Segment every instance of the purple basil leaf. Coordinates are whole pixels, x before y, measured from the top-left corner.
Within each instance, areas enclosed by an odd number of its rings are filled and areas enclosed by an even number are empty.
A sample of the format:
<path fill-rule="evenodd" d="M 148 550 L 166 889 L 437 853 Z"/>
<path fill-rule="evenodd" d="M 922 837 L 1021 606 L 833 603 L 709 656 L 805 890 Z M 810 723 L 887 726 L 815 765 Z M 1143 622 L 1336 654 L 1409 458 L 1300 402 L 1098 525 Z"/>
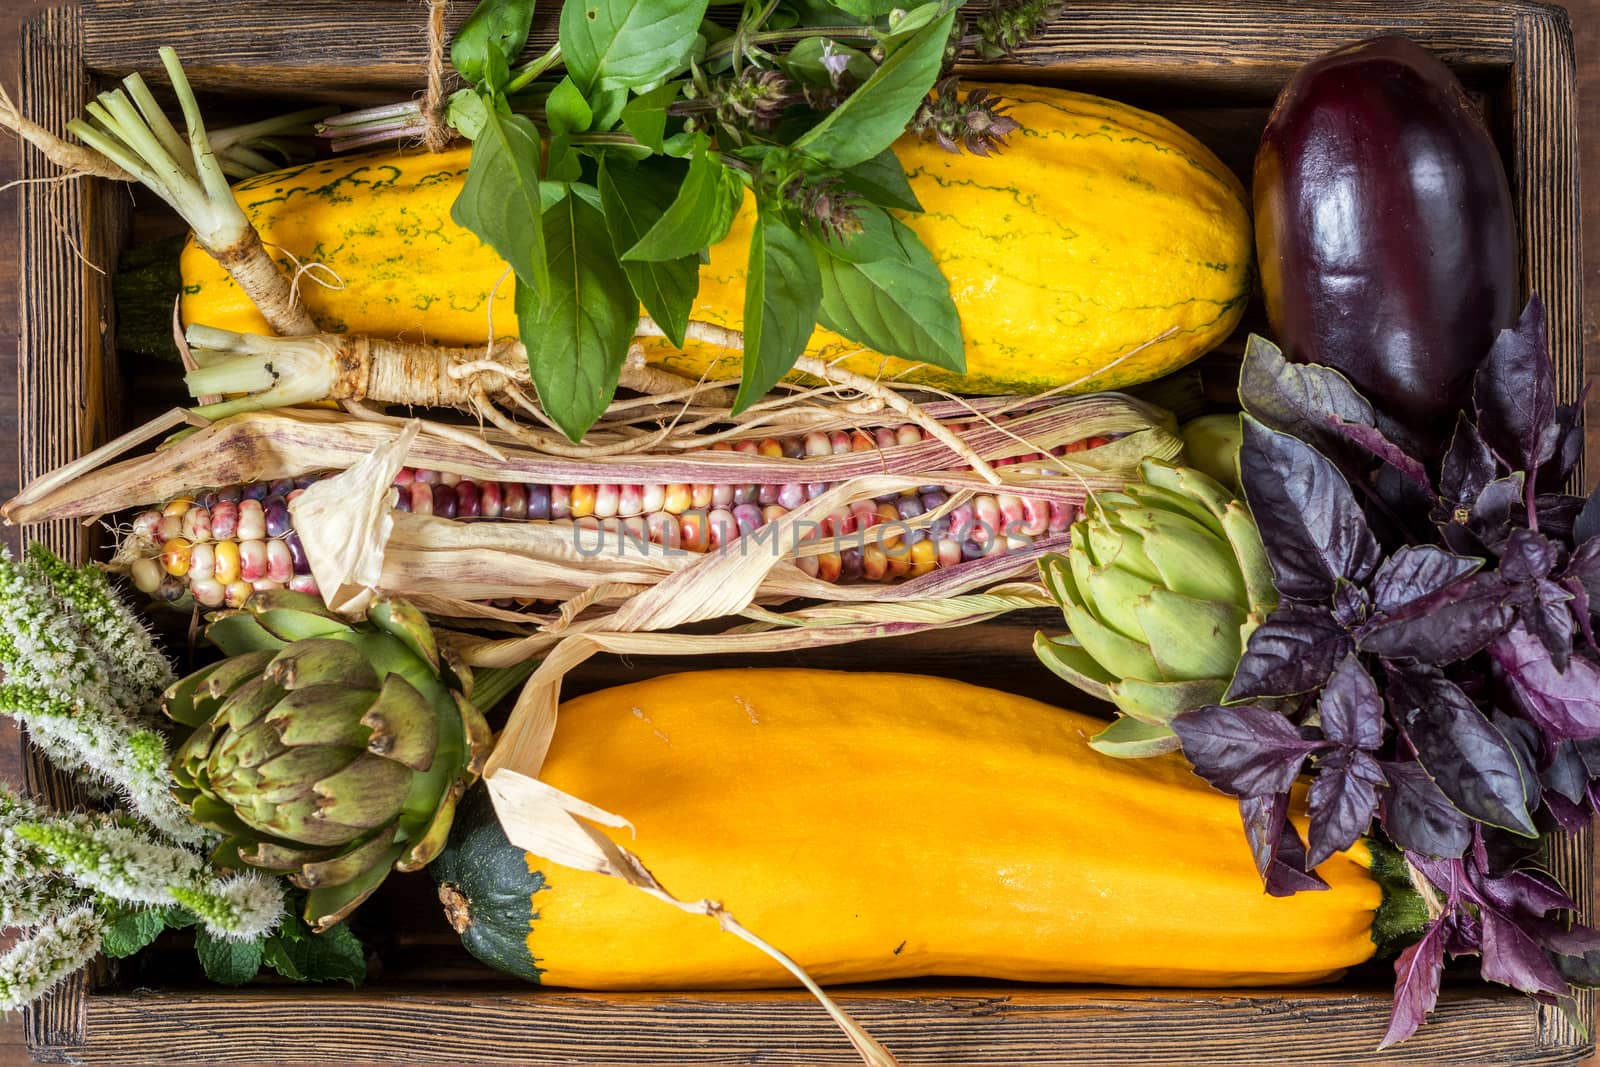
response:
<path fill-rule="evenodd" d="M 1381 559 L 1380 549 L 1345 478 L 1329 460 L 1303 441 L 1270 429 L 1246 414 L 1239 460 L 1242 485 L 1262 535 L 1281 596 L 1316 602 L 1332 597 L 1336 579 L 1342 576 L 1364 585 Z"/>
<path fill-rule="evenodd" d="M 1252 852 L 1265 889 L 1269 895 L 1277 897 L 1291 896 L 1298 892 L 1326 890 L 1329 886 L 1316 872 L 1307 870 L 1305 847 L 1293 825 L 1287 819 L 1289 796 L 1285 794 L 1242 798 L 1239 802 L 1241 817 Z"/>
<path fill-rule="evenodd" d="M 1509 533 L 1513 518 L 1525 512 L 1524 486 L 1526 482 L 1521 472 L 1490 482 L 1470 508 L 1468 526 L 1485 545 L 1496 546 L 1503 542 Z"/>
<path fill-rule="evenodd" d="M 1600 740 L 1584 740 L 1573 742 L 1572 746 L 1583 762 L 1591 779 L 1600 779 Z"/>
<path fill-rule="evenodd" d="M 1398 548 L 1379 568 L 1372 582 L 1373 598 L 1376 606 L 1381 612 L 1394 613 L 1410 603 L 1431 595 L 1456 580 L 1475 573 L 1484 562 L 1481 558 L 1457 555 L 1431 545 L 1409 546 Z"/>
<path fill-rule="evenodd" d="M 1541 782 L 1545 788 L 1547 801 L 1552 793 L 1560 795 L 1574 804 L 1582 804 L 1590 775 L 1576 742 L 1568 740 L 1560 742 L 1554 746 L 1548 765 L 1540 772 Z"/>
<path fill-rule="evenodd" d="M 1600 486 L 1597 486 L 1587 499 L 1574 523 L 1572 539 L 1574 544 L 1582 545 L 1600 537 Z"/>
<path fill-rule="evenodd" d="M 1288 362 L 1277 346 L 1256 335 L 1250 335 L 1240 372 L 1239 397 L 1243 409 L 1266 426 L 1309 442 L 1348 470 L 1360 470 L 1368 461 L 1365 451 L 1352 446 L 1327 424 L 1330 417 L 1356 424 L 1372 426 L 1376 420 L 1372 406 L 1341 373 L 1322 365 Z"/>
<path fill-rule="evenodd" d="M 1561 433 L 1556 424 L 1554 367 L 1549 355 L 1542 304 L 1536 295 L 1530 299 L 1516 327 L 1501 331 L 1476 375 L 1472 392 L 1479 431 L 1490 446 L 1512 470 L 1533 471 L 1555 454 Z"/>
<path fill-rule="evenodd" d="M 1225 698 L 1229 702 L 1271 696 L 1283 696 L 1306 692 L 1319 688 L 1327 679 L 1335 666 L 1353 648 L 1353 642 L 1345 630 L 1326 609 L 1290 604 L 1273 612 L 1250 636 Z"/>
<path fill-rule="evenodd" d="M 1517 759 L 1519 769 L 1524 785 L 1524 798 L 1529 812 L 1536 811 L 1539 805 L 1542 793 L 1537 766 L 1542 739 L 1538 728 L 1526 720 L 1518 719 L 1495 708 L 1491 715 L 1491 722 L 1508 740 Z M 1480 861 L 1480 866 L 1487 867 L 1487 859 Z"/>
<path fill-rule="evenodd" d="M 1508 915 L 1525 916 L 1544 916 L 1552 912 L 1577 911 L 1577 906 L 1568 893 L 1549 875 L 1541 871 L 1521 868 L 1498 878 L 1481 878 L 1476 881 L 1476 888 L 1492 905 Z"/>
<path fill-rule="evenodd" d="M 1519 623 L 1489 646 L 1489 654 L 1500 668 L 1509 689 L 1521 711 L 1552 740 L 1586 740 L 1600 738 L 1600 668 L 1582 656 L 1572 657 L 1565 672 L 1558 671 L 1545 646 Z"/>
<path fill-rule="evenodd" d="M 1548 577 L 1559 559 L 1559 549 L 1548 538 L 1535 531 L 1524 529 L 1512 530 L 1503 545 L 1499 566 L 1500 575 L 1513 582 L 1527 582 Z"/>
<path fill-rule="evenodd" d="M 1417 752 L 1417 760 L 1456 808 L 1472 818 L 1530 838 L 1538 832 L 1527 806 L 1519 760 L 1509 741 L 1455 684 L 1436 672 L 1390 669 L 1388 691 L 1395 718 Z"/>
<path fill-rule="evenodd" d="M 1388 464 L 1429 500 L 1437 495 L 1431 480 L 1423 463 L 1408 454 L 1398 445 L 1391 441 L 1376 427 L 1348 422 L 1329 414 L 1326 421 L 1340 434 L 1377 458 Z"/>
<path fill-rule="evenodd" d="M 1331 740 L 1344 747 L 1372 751 L 1382 744 L 1385 726 L 1383 701 L 1376 684 L 1357 656 L 1351 653 L 1332 672 L 1320 697 L 1318 707 L 1323 732 Z"/>
<path fill-rule="evenodd" d="M 1555 453 L 1551 460 L 1543 465 L 1538 473 L 1537 488 L 1544 492 L 1559 492 L 1564 488 L 1583 456 L 1584 444 L 1584 430 L 1581 417 L 1583 404 L 1578 403 L 1557 406 L 1555 419 L 1558 437 Z"/>
<path fill-rule="evenodd" d="M 1352 628 L 1361 624 L 1367 618 L 1371 605 L 1370 598 L 1364 589 L 1346 579 L 1337 579 L 1333 600 L 1332 616 L 1342 627 Z"/>
<path fill-rule="evenodd" d="M 1549 654 L 1557 672 L 1565 673 L 1569 668 L 1575 626 L 1573 613 L 1568 606 L 1574 595 L 1562 586 L 1548 580 L 1541 580 L 1530 588 L 1518 605 L 1518 615 L 1522 625 L 1539 640 Z"/>
<path fill-rule="evenodd" d="M 1476 955 L 1480 954 L 1482 936 L 1480 923 L 1475 917 L 1463 911 L 1458 911 L 1444 919 L 1447 927 L 1446 940 L 1446 951 L 1453 957 Z"/>
<path fill-rule="evenodd" d="M 1384 784 L 1383 774 L 1376 760 L 1365 752 L 1340 750 L 1320 762 L 1309 791 L 1309 836 L 1310 850 L 1307 866 L 1313 869 L 1366 834 L 1379 804 L 1378 787 Z"/>
<path fill-rule="evenodd" d="M 1539 494 L 1534 501 L 1540 531 L 1563 544 L 1574 544 L 1573 529 L 1577 519 L 1586 502 L 1584 498 L 1563 494 Z"/>
<path fill-rule="evenodd" d="M 1546 791 L 1544 795 L 1544 808 L 1564 832 L 1577 833 L 1589 827 L 1592 822 L 1592 816 L 1588 809 L 1581 805 L 1572 802 L 1558 793 Z"/>
<path fill-rule="evenodd" d="M 1469 505 L 1494 478 L 1497 470 L 1493 455 L 1464 412 L 1458 416 L 1457 427 L 1442 464 L 1440 484 L 1440 493 L 1449 504 L 1457 506 Z"/>
<path fill-rule="evenodd" d="M 1388 784 L 1381 797 L 1381 820 L 1386 833 L 1402 850 L 1447 859 L 1461 856 L 1471 842 L 1469 820 L 1454 806 L 1420 766 L 1413 762 L 1383 762 L 1380 766 Z"/>
<path fill-rule="evenodd" d="M 1589 648 L 1600 653 L 1600 643 L 1597 642 L 1592 623 L 1592 608 L 1588 590 L 1584 584 L 1576 578 L 1562 578 L 1561 585 L 1573 597 L 1570 602 L 1572 614 L 1575 618 Z"/>
<path fill-rule="evenodd" d="M 1477 653 L 1513 625 L 1515 610 L 1506 601 L 1508 590 L 1495 572 L 1482 572 L 1462 579 L 1395 612 L 1373 617 L 1356 640 L 1360 650 L 1390 659 L 1405 659 L 1432 664 L 1451 664 Z"/>
<path fill-rule="evenodd" d="M 1481 908 L 1479 917 L 1482 924 L 1482 977 L 1486 980 L 1510 986 L 1524 992 L 1538 992 L 1562 995 L 1570 993 L 1567 984 L 1545 950 L 1514 921 L 1491 908 Z"/>
<path fill-rule="evenodd" d="M 1568 983 L 1584 988 L 1600 987 L 1600 932 L 1581 924 L 1568 924 L 1555 920 L 1525 920 L 1523 925 L 1539 944 L 1550 952 L 1554 965 Z"/>
<path fill-rule="evenodd" d="M 1443 969 L 1446 928 L 1443 920 L 1434 920 L 1419 940 L 1402 951 L 1395 963 L 1396 979 L 1390 1025 L 1379 1047 L 1383 1049 L 1408 1039 L 1418 1030 L 1437 1001 L 1441 974 Z"/>
<path fill-rule="evenodd" d="M 1587 593 L 1590 605 L 1600 604 L 1600 536 L 1592 536 L 1578 540 L 1578 546 L 1573 552 L 1564 573 L 1564 577 L 1574 579 L 1583 585 Z"/>
<path fill-rule="evenodd" d="M 1195 772 L 1220 791 L 1236 796 L 1261 796 L 1287 792 L 1295 782 L 1306 756 L 1325 743 L 1303 740 L 1295 726 L 1280 713 L 1255 706 L 1226 707 L 1211 705 L 1177 716 L 1171 723 Z"/>

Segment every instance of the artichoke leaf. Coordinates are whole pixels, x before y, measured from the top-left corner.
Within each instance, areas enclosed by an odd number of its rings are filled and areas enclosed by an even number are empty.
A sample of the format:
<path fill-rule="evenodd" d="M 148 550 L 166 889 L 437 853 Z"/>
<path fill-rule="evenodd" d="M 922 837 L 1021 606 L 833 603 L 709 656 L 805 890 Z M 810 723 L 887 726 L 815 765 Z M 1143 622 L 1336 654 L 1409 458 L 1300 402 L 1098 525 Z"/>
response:
<path fill-rule="evenodd" d="M 303 916 L 315 933 L 321 933 L 344 919 L 384 881 L 393 863 L 403 853 L 404 845 L 394 845 L 384 853 L 381 859 L 358 877 L 339 885 L 313 889 L 308 894 Z"/>
<path fill-rule="evenodd" d="M 297 871 L 303 864 L 323 861 L 338 855 L 340 850 L 333 848 L 307 848 L 276 841 L 257 839 L 247 844 L 236 842 L 239 857 L 242 862 L 256 868 L 280 872 Z"/>
<path fill-rule="evenodd" d="M 1147 645 L 1130 639 L 1102 624 L 1083 608 L 1068 604 L 1063 609 L 1069 629 L 1082 648 L 1110 674 L 1118 678 L 1138 677 L 1150 680 L 1162 680 L 1166 679 Z"/>
<path fill-rule="evenodd" d="M 1156 589 L 1134 605 L 1134 611 L 1148 639 L 1148 651 L 1162 671 L 1161 678 L 1172 681 L 1231 677 L 1243 652 L 1237 636 L 1245 620 L 1245 612 L 1235 604 L 1190 598 L 1166 589 Z"/>
<path fill-rule="evenodd" d="M 459 800 L 465 789 L 465 783 L 459 779 L 448 791 L 440 803 L 432 821 L 420 839 L 395 863 L 395 869 L 402 872 L 409 872 L 420 870 L 438 856 L 447 842 Z"/>
<path fill-rule="evenodd" d="M 406 801 L 411 787 L 414 771 L 387 758 L 364 752 L 340 770 L 316 781 L 314 787 L 320 817 L 345 825 L 372 828 L 393 820 Z"/>
<path fill-rule="evenodd" d="M 1245 504 L 1236 500 L 1224 511 L 1223 524 L 1244 582 L 1250 614 L 1262 620 L 1277 607 L 1280 599 L 1273 581 L 1273 574 L 1258 527 Z"/>
<path fill-rule="evenodd" d="M 1162 487 L 1140 483 L 1128 485 L 1126 492 L 1147 507 L 1177 512 L 1182 514 L 1198 523 L 1219 539 L 1226 537 L 1220 519 L 1198 501 Z"/>
<path fill-rule="evenodd" d="M 1131 640 L 1142 641 L 1144 634 L 1132 611 L 1132 603 L 1151 592 L 1153 586 L 1141 576 L 1127 572 L 1114 565 L 1109 567 L 1089 568 L 1079 581 L 1080 587 L 1086 594 L 1084 606 L 1103 623 Z"/>
<path fill-rule="evenodd" d="M 374 691 L 379 689 L 379 677 L 360 649 L 349 642 L 325 637 L 297 641 L 283 649 L 266 668 L 264 675 L 287 691 L 315 684 L 333 684 Z"/>
<path fill-rule="evenodd" d="M 1160 575 L 1159 585 L 1185 596 L 1200 600 L 1226 601 L 1243 607 L 1246 603 L 1246 589 L 1227 543 L 1209 534 L 1203 527 L 1186 517 L 1170 512 L 1147 513 L 1123 517 L 1128 523 L 1144 535 L 1144 552 Z"/>
<path fill-rule="evenodd" d="M 1034 650 L 1041 662 L 1054 673 L 1069 683 L 1092 696 L 1107 702 L 1112 702 L 1112 692 L 1108 685 L 1116 679 L 1107 672 L 1072 637 L 1052 638 L 1040 632 L 1034 636 Z"/>
<path fill-rule="evenodd" d="M 441 670 L 441 656 L 437 641 L 423 613 L 406 599 L 380 596 L 373 601 L 366 611 L 368 620 L 404 644 L 419 658 L 429 665 L 436 674 Z"/>
<path fill-rule="evenodd" d="M 1179 739 L 1168 727 L 1153 725 L 1124 717 L 1117 720 L 1088 740 L 1090 747 L 1103 754 L 1118 758 L 1144 758 L 1177 751 L 1182 747 Z"/>
<path fill-rule="evenodd" d="M 285 695 L 284 689 L 262 676 L 239 687 L 215 713 L 213 721 L 234 731 L 242 730 L 262 721 Z"/>
<path fill-rule="evenodd" d="M 453 707 L 448 712 L 434 707 L 425 696 L 400 674 L 389 674 L 384 680 L 381 691 L 359 721 L 370 730 L 370 737 L 365 746 L 369 752 L 416 771 L 426 771 L 432 766 L 438 743 L 440 714 L 458 714 Z"/>
<path fill-rule="evenodd" d="M 314 889 L 344 885 L 368 873 L 374 865 L 385 872 L 393 863 L 393 849 L 396 844 L 397 824 L 392 823 L 382 828 L 369 839 L 324 859 L 318 859 L 304 863 L 298 874 L 291 877 L 293 883 L 303 889 Z"/>
<path fill-rule="evenodd" d="M 1039 565 L 1042 581 L 1048 593 L 1058 605 L 1063 606 L 1069 602 L 1081 604 L 1082 599 L 1071 572 L 1071 565 L 1067 556 L 1060 553 L 1048 553 L 1040 559 Z"/>
<path fill-rule="evenodd" d="M 220 704 L 236 690 L 257 676 L 274 654 L 272 650 L 261 650 L 221 660 L 176 682 L 162 694 L 161 705 L 164 713 L 172 720 L 186 726 L 197 727 L 212 715 Z"/>
<path fill-rule="evenodd" d="M 1147 483 L 1170 491 L 1197 502 L 1219 519 L 1227 505 L 1236 499 L 1236 495 L 1214 479 L 1193 467 L 1177 467 L 1153 461 L 1146 461 L 1140 465 L 1140 478 Z"/>
<path fill-rule="evenodd" d="M 205 629 L 206 640 L 230 657 L 266 650 L 275 652 L 284 648 L 289 642 L 277 638 L 262 627 L 254 615 L 244 609 L 216 614 Z"/>
<path fill-rule="evenodd" d="M 288 751 L 282 744 L 275 728 L 263 721 L 238 729 L 226 730 L 211 748 L 207 762 L 207 769 L 210 780 L 216 785 L 239 780 L 244 771 L 260 773 L 257 769 Z"/>
<path fill-rule="evenodd" d="M 1220 703 L 1228 685 L 1228 678 L 1205 678 L 1172 682 L 1152 682 L 1131 678 L 1110 685 L 1111 700 L 1126 716 L 1150 725 L 1166 726 L 1178 715 L 1207 705 Z"/>
<path fill-rule="evenodd" d="M 311 639 L 335 637 L 350 633 L 352 627 L 345 619 L 327 609 L 319 598 L 286 590 L 265 594 L 265 600 L 252 597 L 247 610 L 254 614 L 263 630 L 288 643 Z"/>
<path fill-rule="evenodd" d="M 494 744 L 494 734 L 485 717 L 476 704 L 460 692 L 453 692 L 460 715 L 467 750 L 466 779 L 463 786 L 477 779 L 481 774 Z"/>
<path fill-rule="evenodd" d="M 373 827 L 344 824 L 327 817 L 319 803 L 319 799 L 307 789 L 307 794 L 288 801 L 246 808 L 236 805 L 237 812 L 256 832 L 311 846 L 342 846 L 365 836 Z M 384 820 L 374 820 L 380 825 Z"/>
<path fill-rule="evenodd" d="M 366 749 L 371 732 L 362 717 L 378 697 L 377 692 L 331 684 L 317 684 L 300 688 L 286 694 L 266 717 L 266 722 L 277 730 L 285 746 L 330 745 L 353 749 Z"/>

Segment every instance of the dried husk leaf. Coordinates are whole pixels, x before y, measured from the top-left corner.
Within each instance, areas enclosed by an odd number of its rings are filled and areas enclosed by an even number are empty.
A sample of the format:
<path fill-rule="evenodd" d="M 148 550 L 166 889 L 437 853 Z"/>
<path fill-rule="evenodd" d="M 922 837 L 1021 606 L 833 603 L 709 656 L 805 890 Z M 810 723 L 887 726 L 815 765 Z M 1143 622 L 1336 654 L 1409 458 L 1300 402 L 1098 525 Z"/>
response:
<path fill-rule="evenodd" d="M 329 409 L 297 408 L 239 414 L 185 434 L 152 453 L 97 468 L 77 463 L 71 480 L 46 474 L 0 508 L 0 517 L 11 524 L 97 516 L 134 506 L 157 504 L 200 488 L 347 470 L 404 431 L 411 421 L 372 420 Z M 619 483 L 839 481 L 885 471 L 953 471 L 964 463 L 950 448 L 934 439 L 878 450 L 804 459 L 773 458 L 730 452 L 661 453 L 570 458 L 540 452 L 490 429 L 482 437 L 505 458 L 497 460 L 453 434 L 424 424 L 404 452 L 404 465 L 450 472 L 467 478 L 554 484 Z M 998 471 L 1005 484 L 1025 484 L 1048 470 L 1071 475 L 1081 491 L 1119 486 L 1132 471 L 1132 458 L 1175 459 L 1183 445 L 1168 414 L 1122 394 L 1098 394 L 1039 403 L 1027 398 L 990 398 L 1015 405 L 1004 422 L 994 423 L 977 411 L 1005 411 L 1001 404 L 942 402 L 924 407 L 946 419 L 972 420 L 961 436 L 966 445 L 990 462 L 1036 452 L 1092 436 L 1127 434 L 1139 438 Z M 850 429 L 905 422 L 893 411 L 881 416 L 838 415 L 827 424 L 793 429 Z M 770 427 L 739 427 L 723 439 L 761 438 L 782 431 Z M 602 446 L 607 435 L 598 432 L 588 439 Z M 991 484 L 968 471 L 972 485 Z M 689 438 L 704 445 L 705 435 Z M 112 457 L 102 449 L 100 463 Z"/>

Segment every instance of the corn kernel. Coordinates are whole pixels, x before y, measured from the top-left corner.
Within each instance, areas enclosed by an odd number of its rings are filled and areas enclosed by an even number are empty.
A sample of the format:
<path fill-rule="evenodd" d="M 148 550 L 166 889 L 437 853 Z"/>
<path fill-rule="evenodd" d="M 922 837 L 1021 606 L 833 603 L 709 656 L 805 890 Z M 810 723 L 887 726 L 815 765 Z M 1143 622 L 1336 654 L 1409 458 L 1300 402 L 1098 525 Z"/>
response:
<path fill-rule="evenodd" d="M 651 542 L 670 550 L 677 550 L 680 545 L 680 525 L 676 516 L 664 511 L 655 511 L 646 516 L 646 524 Z"/>
<path fill-rule="evenodd" d="M 643 487 L 636 484 L 627 484 L 619 487 L 617 509 L 617 514 L 623 518 L 642 516 L 645 512 Z"/>
<path fill-rule="evenodd" d="M 463 480 L 454 485 L 456 513 L 456 517 L 463 518 L 477 518 L 481 512 L 480 494 L 477 484 L 469 480 Z M 273 534 L 269 523 L 269 535 Z"/>
<path fill-rule="evenodd" d="M 274 582 L 287 583 L 294 575 L 293 556 L 288 546 L 283 540 L 271 540 L 266 543 L 266 578 Z"/>
<path fill-rule="evenodd" d="M 224 585 L 215 579 L 191 582 L 188 589 L 195 601 L 204 607 L 213 608 L 222 606 L 226 595 Z"/>
<path fill-rule="evenodd" d="M 237 536 L 240 540 L 263 539 L 266 535 L 265 513 L 259 500 L 246 499 L 240 502 Z"/>
<path fill-rule="evenodd" d="M 432 486 L 433 506 L 433 515 L 444 518 L 455 518 L 457 514 L 458 503 L 455 486 L 445 484 L 441 482 Z"/>
<path fill-rule="evenodd" d="M 503 492 L 499 482 L 490 481 L 482 484 L 479 489 L 479 514 L 485 519 L 499 519 L 503 517 Z"/>
<path fill-rule="evenodd" d="M 730 511 L 720 508 L 710 512 L 707 518 L 709 547 L 713 549 L 719 548 L 738 538 L 739 528 L 736 521 Z"/>
<path fill-rule="evenodd" d="M 649 514 L 663 510 L 666 489 L 664 485 L 647 483 L 642 487 L 641 506 L 643 513 Z"/>
<path fill-rule="evenodd" d="M 214 545 L 207 543 L 198 543 L 191 546 L 189 553 L 189 564 L 187 574 L 191 582 L 210 579 L 214 576 Z"/>
<path fill-rule="evenodd" d="M 239 579 L 241 561 L 239 543 L 235 541 L 225 541 L 216 543 L 214 550 L 214 569 L 213 576 L 216 581 L 224 586 Z"/>
<path fill-rule="evenodd" d="M 680 513 L 679 518 L 681 547 L 688 551 L 700 553 L 707 551 L 709 544 L 709 533 L 706 512 L 696 509 L 691 509 Z"/>
<path fill-rule="evenodd" d="M 934 541 L 925 539 L 910 546 L 909 559 L 909 576 L 918 577 L 934 570 L 941 565 L 941 555 Z M 955 553 L 959 556 L 959 546 Z"/>
<path fill-rule="evenodd" d="M 224 603 L 231 608 L 240 608 L 246 603 L 254 591 L 252 585 L 246 581 L 239 580 L 226 584 L 224 591 Z"/>
<path fill-rule="evenodd" d="M 529 489 L 519 483 L 504 483 L 502 490 L 502 499 L 501 516 L 511 520 L 523 520 L 529 518 L 530 498 Z"/>
<path fill-rule="evenodd" d="M 759 442 L 757 449 L 758 454 L 770 458 L 782 458 L 784 454 L 784 449 L 781 442 L 773 438 L 765 438 Z"/>
<path fill-rule="evenodd" d="M 163 548 L 161 559 L 163 568 L 166 573 L 175 577 L 184 577 L 188 572 L 191 560 L 191 543 L 179 536 L 166 542 Z"/>
<path fill-rule="evenodd" d="M 251 582 L 266 577 L 267 561 L 267 553 L 266 544 L 262 539 L 240 542 L 239 549 L 240 562 L 238 576 L 240 581 Z"/>
<path fill-rule="evenodd" d="M 570 507 L 571 489 L 568 485 L 549 485 L 550 502 L 548 518 L 552 520 L 565 520 L 572 517 Z M 530 497 L 530 519 L 532 516 L 532 501 Z"/>
<path fill-rule="evenodd" d="M 153 557 L 134 560 L 130 567 L 130 576 L 136 588 L 147 595 L 154 594 L 160 587 L 165 576 L 160 560 Z"/>
<path fill-rule="evenodd" d="M 596 487 L 592 485 L 581 484 L 570 487 L 568 506 L 570 517 L 576 519 L 595 515 Z"/>
<path fill-rule="evenodd" d="M 663 505 L 663 510 L 672 514 L 683 514 L 692 504 L 691 490 L 688 484 L 674 483 L 666 487 Z"/>
<path fill-rule="evenodd" d="M 594 514 L 602 519 L 617 516 L 620 500 L 620 487 L 614 484 L 600 484 L 594 487 Z"/>
<path fill-rule="evenodd" d="M 192 542 L 209 540 L 211 533 L 210 510 L 204 507 L 192 507 L 184 513 L 182 517 L 181 536 Z"/>
<path fill-rule="evenodd" d="M 193 505 L 193 500 L 188 497 L 178 497 L 167 503 L 163 509 L 163 515 L 167 516 L 182 517 Z"/>

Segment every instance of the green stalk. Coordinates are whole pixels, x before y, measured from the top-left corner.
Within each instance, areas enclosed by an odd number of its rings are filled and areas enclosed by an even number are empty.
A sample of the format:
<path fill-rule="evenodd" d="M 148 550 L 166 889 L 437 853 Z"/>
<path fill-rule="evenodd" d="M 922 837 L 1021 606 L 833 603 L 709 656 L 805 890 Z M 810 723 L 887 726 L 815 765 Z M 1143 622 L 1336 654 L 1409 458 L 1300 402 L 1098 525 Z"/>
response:
<path fill-rule="evenodd" d="M 545 53 L 515 71 L 515 75 L 506 88 L 506 95 L 511 95 L 526 87 L 547 71 L 562 61 L 560 44 L 556 43 Z"/>

